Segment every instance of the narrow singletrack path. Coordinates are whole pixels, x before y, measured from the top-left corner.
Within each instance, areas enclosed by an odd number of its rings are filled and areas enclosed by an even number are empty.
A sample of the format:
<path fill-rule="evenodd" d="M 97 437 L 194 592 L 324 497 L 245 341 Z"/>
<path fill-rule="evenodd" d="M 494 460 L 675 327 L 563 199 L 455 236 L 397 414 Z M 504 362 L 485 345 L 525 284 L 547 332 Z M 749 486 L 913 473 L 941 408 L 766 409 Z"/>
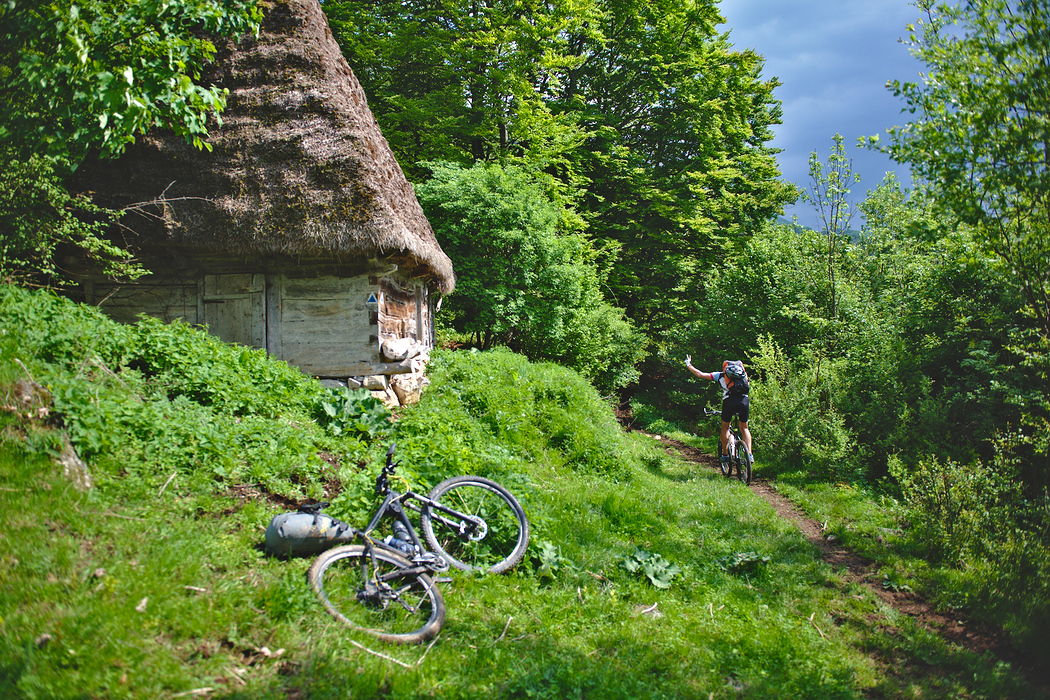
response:
<path fill-rule="evenodd" d="M 864 587 L 890 607 L 912 618 L 922 627 L 936 633 L 950 643 L 977 654 L 988 653 L 1008 663 L 1050 699 L 1050 665 L 1017 655 L 1002 634 L 984 628 L 978 623 L 966 620 L 957 614 L 947 614 L 934 608 L 921 596 L 913 592 L 884 588 L 878 564 L 845 546 L 832 536 L 826 535 L 820 522 L 807 516 L 792 502 L 773 488 L 768 481 L 755 477 L 750 485 L 752 491 L 770 504 L 778 515 L 796 525 L 803 535 L 818 551 L 823 560 L 831 566 L 846 584 L 856 584 Z M 664 445 L 667 452 L 687 461 L 718 471 L 717 457 L 667 437 L 653 435 Z"/>

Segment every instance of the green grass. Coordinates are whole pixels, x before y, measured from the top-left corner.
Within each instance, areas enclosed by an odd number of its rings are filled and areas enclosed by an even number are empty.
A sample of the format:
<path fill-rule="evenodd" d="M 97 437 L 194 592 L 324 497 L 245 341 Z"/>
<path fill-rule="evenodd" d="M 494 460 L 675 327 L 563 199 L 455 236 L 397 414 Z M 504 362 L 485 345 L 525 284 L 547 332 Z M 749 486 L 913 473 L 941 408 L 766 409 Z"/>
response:
<path fill-rule="evenodd" d="M 1001 633 L 1005 643 L 1035 660 L 1043 655 L 1050 635 L 1044 623 L 1047 618 L 1046 577 L 1048 554 L 1045 548 L 1018 530 L 1006 537 L 990 528 L 979 527 L 966 533 L 972 542 L 983 542 L 983 549 L 967 550 L 960 559 L 933 555 L 936 550 L 911 523 L 916 514 L 887 486 L 869 487 L 813 482 L 798 474 L 785 474 L 775 484 L 776 489 L 788 497 L 808 515 L 826 526 L 826 531 L 873 562 L 886 587 L 916 592 L 941 611 L 950 611 L 975 626 Z"/>
<path fill-rule="evenodd" d="M 439 354 L 432 365 L 433 384 L 418 408 L 401 412 L 392 433 L 407 481 L 422 488 L 451 473 L 481 473 L 498 479 L 523 500 L 535 535 L 526 561 L 506 577 L 458 575 L 442 587 L 448 608 L 447 623 L 432 647 L 393 647 L 350 632 L 329 618 L 304 579 L 310 561 L 273 559 L 262 552 L 263 528 L 291 502 L 319 493 L 338 494 L 331 510 L 359 526 L 374 502 L 368 490 L 386 440 L 366 444 L 330 435 L 314 422 L 296 386 L 313 393 L 313 386 L 256 356 L 216 346 L 190 329 L 118 328 L 82 310 L 33 298 L 29 312 L 49 318 L 51 332 L 0 325 L 0 480 L 0 698 L 372 698 L 862 698 L 1037 697 L 1009 668 L 950 646 L 830 569 L 798 531 L 746 487 L 666 455 L 653 438 L 620 433 L 608 407 L 575 373 L 504 352 Z M 21 405 L 14 389 L 25 372 L 16 357 L 37 376 L 89 397 L 85 404 Z M 96 487 L 81 493 L 52 458 L 69 428 L 80 445 L 94 446 L 88 462 Z M 627 561 L 646 555 L 663 566 L 665 589 Z M 219 431 L 236 454 L 226 455 L 192 438 L 195 423 L 203 434 Z M 182 347 L 179 373 L 162 371 L 170 362 L 148 337 Z M 107 334 L 138 333 L 130 367 L 120 356 L 128 344 L 105 346 Z M 879 510 L 857 501 L 848 508 L 854 521 L 877 522 Z M 162 416 L 165 423 L 152 426 L 141 416 Z M 308 451 L 309 468 L 292 463 Z M 277 378 L 272 395 L 261 377 Z"/>
<path fill-rule="evenodd" d="M 449 618 L 434 647 L 389 647 L 349 633 L 327 617 L 306 586 L 304 560 L 279 561 L 260 554 L 261 529 L 278 508 L 256 501 L 174 487 L 133 504 L 73 490 L 48 458 L 21 454 L 9 444 L 0 455 L 2 519 L 0 609 L 0 696 L 30 698 L 163 698 L 210 686 L 210 697 L 373 697 L 713 697 L 957 697 L 965 687 L 972 697 L 1026 696 L 1009 671 L 950 647 L 882 605 L 863 589 L 846 587 L 794 529 L 744 487 L 659 454 L 634 475 L 630 488 L 598 476 L 538 465 L 533 477 L 542 484 L 531 506 L 548 520 L 546 536 L 560 547 L 563 561 L 553 577 L 539 577 L 529 565 L 508 576 L 458 576 L 444 588 Z M 660 554 L 684 570 L 665 591 L 628 572 L 621 561 L 638 547 Z M 733 556 L 753 552 L 769 561 L 750 571 L 733 569 Z M 412 668 L 364 652 L 354 641 L 398 660 Z M 924 676 L 908 677 L 907 668 L 921 668 Z"/>

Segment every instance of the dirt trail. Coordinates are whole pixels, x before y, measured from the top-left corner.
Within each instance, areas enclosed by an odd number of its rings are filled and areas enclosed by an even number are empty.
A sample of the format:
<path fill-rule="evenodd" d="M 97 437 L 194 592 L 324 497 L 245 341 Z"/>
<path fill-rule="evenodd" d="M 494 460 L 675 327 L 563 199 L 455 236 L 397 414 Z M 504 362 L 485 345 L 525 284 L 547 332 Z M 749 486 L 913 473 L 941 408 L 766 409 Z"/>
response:
<path fill-rule="evenodd" d="M 1018 655 L 1001 635 L 981 628 L 979 624 L 962 619 L 957 614 L 945 614 L 935 609 L 919 595 L 911 592 L 889 590 L 883 587 L 878 567 L 874 562 L 844 546 L 832 536 L 825 536 L 821 523 L 808 517 L 788 499 L 773 489 L 765 480 L 755 478 L 750 485 L 753 492 L 768 502 L 779 516 L 795 524 L 806 538 L 817 548 L 823 558 L 847 582 L 864 586 L 889 606 L 911 617 L 921 626 L 935 632 L 951 643 L 975 653 L 990 653 L 1019 671 L 1034 686 L 1050 698 L 1050 666 Z M 718 471 L 717 457 L 684 444 L 661 436 L 660 440 L 668 451 L 684 459 Z"/>

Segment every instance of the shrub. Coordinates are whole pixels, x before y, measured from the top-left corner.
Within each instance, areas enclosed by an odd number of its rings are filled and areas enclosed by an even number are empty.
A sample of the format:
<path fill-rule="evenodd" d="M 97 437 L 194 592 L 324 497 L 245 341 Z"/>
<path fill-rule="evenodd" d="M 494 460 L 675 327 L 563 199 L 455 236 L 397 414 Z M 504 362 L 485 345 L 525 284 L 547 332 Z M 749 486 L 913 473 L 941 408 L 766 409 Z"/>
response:
<path fill-rule="evenodd" d="M 783 471 L 803 470 L 822 479 L 851 479 L 857 476 L 850 456 L 854 442 L 841 415 L 830 405 L 828 397 L 834 378 L 833 368 L 823 369 L 824 376 L 819 378 L 813 362 L 798 367 L 786 358 L 780 348 L 766 335 L 759 339 L 759 348 L 751 363 L 756 379 L 751 384 L 751 428 L 756 449 L 763 454 L 763 466 L 779 473 Z"/>
<path fill-rule="evenodd" d="M 999 539 L 1013 525 L 1008 513 L 1018 501 L 1018 487 L 1004 476 L 976 461 L 965 465 L 948 460 L 942 464 L 935 458 L 921 460 L 916 467 L 907 470 L 897 458 L 890 458 L 890 473 L 897 481 L 910 508 L 910 517 L 920 539 L 938 560 L 955 564 L 970 555 L 982 556 L 988 552 L 978 550 Z"/>
<path fill-rule="evenodd" d="M 1047 540 L 1050 528 L 1045 505 L 1025 501 L 1016 468 L 1000 457 L 990 466 L 976 460 L 968 464 L 932 459 L 922 460 L 913 468 L 907 468 L 898 458 L 890 458 L 890 473 L 899 483 L 904 497 L 914 545 L 940 567 L 933 575 L 940 580 L 941 596 L 948 605 L 963 607 L 996 620 L 1017 639 L 1036 648 L 1050 641 L 1050 551 Z"/>
<path fill-rule="evenodd" d="M 44 291 L 32 292 L 8 285 L 0 287 L 0 337 L 4 358 L 19 358 L 36 381 L 47 387 L 52 401 L 52 421 L 60 422 L 81 457 L 88 460 L 95 475 L 121 489 L 136 490 L 175 474 L 219 484 L 255 483 L 272 492 L 290 496 L 319 495 L 321 476 L 329 468 L 317 455 L 323 449 L 355 454 L 357 440 L 338 442 L 320 430 L 310 415 L 317 397 L 323 394 L 319 384 L 296 369 L 268 357 L 264 351 L 228 345 L 184 323 L 164 324 L 148 318 L 132 325 L 117 324 L 94 309 Z"/>
<path fill-rule="evenodd" d="M 268 356 L 265 350 L 226 344 L 216 337 L 188 325 L 179 319 L 168 325 L 154 318 L 144 317 L 132 327 L 131 351 L 126 360 L 129 366 L 139 370 L 171 397 L 183 395 L 198 403 L 235 415 L 260 415 L 274 417 L 290 410 L 311 410 L 324 394 L 323 388 L 314 380 L 296 368 Z"/>
<path fill-rule="evenodd" d="M 48 291 L 30 292 L 16 285 L 0 284 L 0 323 L 10 347 L 21 355 L 21 360 L 38 366 L 51 365 L 74 373 L 83 367 L 99 363 L 112 367 L 120 366 L 126 362 L 134 334 L 130 327 L 114 323 L 93 307 L 75 304 Z"/>
<path fill-rule="evenodd" d="M 630 404 L 631 414 L 634 424 L 640 428 L 651 433 L 666 435 L 681 429 L 679 426 L 669 420 L 665 412 L 651 406 L 636 399 L 631 399 Z"/>
<path fill-rule="evenodd" d="M 448 163 L 431 163 L 432 177 L 416 190 L 444 250 L 455 260 L 458 278 L 456 294 L 448 299 L 448 323 L 458 332 L 469 334 L 482 350 L 503 344 L 535 361 L 554 361 L 576 369 L 607 393 L 627 385 L 638 377 L 635 366 L 644 354 L 644 340 L 621 311 L 604 300 L 601 290 L 605 275 L 596 263 L 597 251 L 582 233 L 582 221 L 568 208 L 552 199 L 543 180 L 517 167 L 488 163 L 466 168 Z"/>

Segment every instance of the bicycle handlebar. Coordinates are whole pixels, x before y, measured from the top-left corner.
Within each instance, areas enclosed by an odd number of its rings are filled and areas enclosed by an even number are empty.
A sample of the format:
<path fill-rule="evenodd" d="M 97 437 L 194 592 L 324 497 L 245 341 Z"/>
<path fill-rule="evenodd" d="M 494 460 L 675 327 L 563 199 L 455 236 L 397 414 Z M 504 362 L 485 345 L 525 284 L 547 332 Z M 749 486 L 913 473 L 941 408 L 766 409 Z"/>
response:
<path fill-rule="evenodd" d="M 705 416 L 711 417 L 723 415 L 721 409 L 713 409 L 705 408 L 704 411 Z M 739 414 L 735 411 L 730 414 L 730 423 L 735 416 L 739 420 Z"/>

